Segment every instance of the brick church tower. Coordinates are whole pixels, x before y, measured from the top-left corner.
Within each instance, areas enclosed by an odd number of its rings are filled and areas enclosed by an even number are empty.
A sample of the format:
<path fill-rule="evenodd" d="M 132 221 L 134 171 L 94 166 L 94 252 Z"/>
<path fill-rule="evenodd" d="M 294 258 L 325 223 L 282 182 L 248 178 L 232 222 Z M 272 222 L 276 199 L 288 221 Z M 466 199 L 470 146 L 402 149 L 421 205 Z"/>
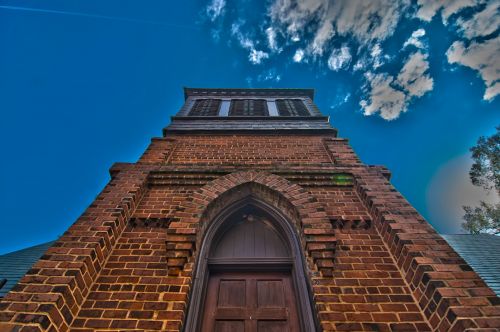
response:
<path fill-rule="evenodd" d="M 107 330 L 220 331 L 497 331 L 500 327 L 500 300 L 485 283 L 389 182 L 390 172 L 382 166 L 363 165 L 344 138 L 338 138 L 334 129 L 313 103 L 313 89 L 202 89 L 186 88 L 184 105 L 164 131 L 164 137 L 154 139 L 137 163 L 117 163 L 110 169 L 111 181 L 78 220 L 68 229 L 0 302 L 0 331 L 84 331 Z"/>

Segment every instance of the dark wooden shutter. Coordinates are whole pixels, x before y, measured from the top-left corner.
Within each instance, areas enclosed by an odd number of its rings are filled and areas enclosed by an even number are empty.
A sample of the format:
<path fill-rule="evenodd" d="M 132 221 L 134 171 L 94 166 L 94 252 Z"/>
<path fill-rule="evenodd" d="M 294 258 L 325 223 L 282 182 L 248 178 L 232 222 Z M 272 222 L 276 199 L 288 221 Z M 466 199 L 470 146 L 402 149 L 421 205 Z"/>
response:
<path fill-rule="evenodd" d="M 266 100 L 258 99 L 237 99 L 231 101 L 231 105 L 229 115 L 232 116 L 268 116 L 267 104 Z"/>
<path fill-rule="evenodd" d="M 280 99 L 276 101 L 277 108 L 280 116 L 311 116 L 304 104 L 302 100 L 298 99 Z"/>
<path fill-rule="evenodd" d="M 189 114 L 189 116 L 216 116 L 218 115 L 221 102 L 221 100 L 217 99 L 199 99 L 201 100 L 196 100 Z"/>

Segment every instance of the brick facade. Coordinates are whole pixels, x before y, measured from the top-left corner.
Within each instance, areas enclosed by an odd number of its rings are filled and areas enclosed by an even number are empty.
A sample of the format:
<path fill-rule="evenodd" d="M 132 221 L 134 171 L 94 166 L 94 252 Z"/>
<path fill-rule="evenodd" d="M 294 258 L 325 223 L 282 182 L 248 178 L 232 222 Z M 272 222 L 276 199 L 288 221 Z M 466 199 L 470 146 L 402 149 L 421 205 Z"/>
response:
<path fill-rule="evenodd" d="M 181 133 L 165 129 L 165 138 L 155 138 L 136 164 L 115 164 L 110 171 L 112 179 L 88 209 L 46 253 L 10 293 L 0 301 L 0 331 L 182 330 L 187 313 L 197 257 L 204 233 L 213 218 L 227 205 L 249 195 L 277 208 L 296 229 L 305 258 L 318 322 L 324 331 L 495 331 L 500 329 L 500 300 L 465 262 L 432 228 L 389 182 L 389 173 L 385 168 L 363 165 L 345 139 L 337 138 L 334 131 L 302 132 L 295 128 L 288 133 L 277 135 L 267 130 L 237 134 L 221 132 L 205 133 L 193 130 Z M 335 181 L 340 174 L 349 180 Z"/>

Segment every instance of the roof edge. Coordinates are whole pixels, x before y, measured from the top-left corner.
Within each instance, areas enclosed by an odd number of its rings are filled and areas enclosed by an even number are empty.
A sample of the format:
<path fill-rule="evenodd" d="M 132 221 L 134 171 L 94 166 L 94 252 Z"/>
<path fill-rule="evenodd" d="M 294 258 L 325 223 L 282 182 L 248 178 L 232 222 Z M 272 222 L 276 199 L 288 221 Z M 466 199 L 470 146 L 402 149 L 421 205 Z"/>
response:
<path fill-rule="evenodd" d="M 200 88 L 184 87 L 184 96 L 185 100 L 190 96 L 216 95 L 225 96 L 239 96 L 246 95 L 254 97 L 255 96 L 267 96 L 271 95 L 278 96 L 299 96 L 308 97 L 312 100 L 314 100 L 314 88 Z"/>

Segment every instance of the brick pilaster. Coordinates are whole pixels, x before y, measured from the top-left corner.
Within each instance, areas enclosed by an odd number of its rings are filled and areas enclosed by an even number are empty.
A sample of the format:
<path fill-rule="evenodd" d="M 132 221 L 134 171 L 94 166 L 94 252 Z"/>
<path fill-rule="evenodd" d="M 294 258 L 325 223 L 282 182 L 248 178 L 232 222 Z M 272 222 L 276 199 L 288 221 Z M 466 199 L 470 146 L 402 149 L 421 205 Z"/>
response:
<path fill-rule="evenodd" d="M 420 215 L 390 183 L 384 175 L 384 168 L 366 167 L 356 173 L 356 190 L 368 208 L 375 222 L 375 226 L 384 240 L 411 290 L 420 308 L 424 313 L 433 329 L 441 331 L 458 331 L 480 329 L 500 329 L 500 300 L 494 293 L 472 269 Z"/>
<path fill-rule="evenodd" d="M 58 331 L 66 331 L 77 315 L 85 298 L 89 295 L 90 289 L 103 267 L 117 240 L 123 231 L 127 222 L 144 192 L 148 170 L 131 165 L 121 164 L 113 169 L 114 177 L 82 215 L 56 242 L 8 294 L 0 301 L 0 330 L 8 330 L 35 331 L 39 330 Z"/>

